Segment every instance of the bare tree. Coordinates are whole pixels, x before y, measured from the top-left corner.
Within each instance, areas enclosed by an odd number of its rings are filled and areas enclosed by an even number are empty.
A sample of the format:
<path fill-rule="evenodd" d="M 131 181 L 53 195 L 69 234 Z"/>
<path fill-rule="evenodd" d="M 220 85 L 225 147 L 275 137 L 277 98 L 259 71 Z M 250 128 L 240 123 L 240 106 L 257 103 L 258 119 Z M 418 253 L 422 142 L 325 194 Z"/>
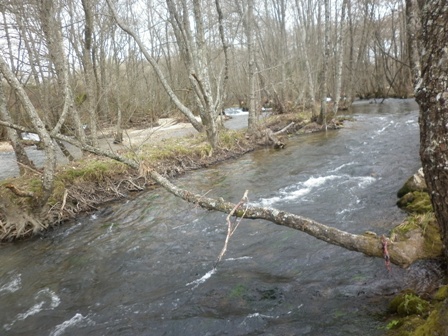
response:
<path fill-rule="evenodd" d="M 17 162 L 19 167 L 20 174 L 24 174 L 26 171 L 26 167 L 31 167 L 29 168 L 35 169 L 34 163 L 29 159 L 25 150 L 20 142 L 20 132 L 9 128 L 7 128 L 7 135 L 15 153 Z M 0 76 L 0 118 L 8 122 L 14 122 L 7 108 L 7 101 L 3 83 L 3 76 Z M 14 61 L 12 55 L 12 46 L 11 39 L 8 28 L 9 23 L 7 22 L 5 10 L 3 8 L 2 15 L 4 28 L 6 40 L 7 41 L 8 51 L 10 56 L 9 61 L 12 70 L 14 68 Z"/>
<path fill-rule="evenodd" d="M 18 164 L 20 174 L 22 175 L 26 172 L 26 168 L 29 167 L 32 169 L 35 169 L 34 163 L 29 159 L 20 141 L 19 132 L 11 128 L 7 128 L 7 134 L 13 149 L 16 156 L 16 160 Z M 7 110 L 6 103 L 6 99 L 4 91 L 3 82 L 3 76 L 0 76 L 0 118 L 5 121 L 9 123 L 14 123 L 10 115 Z"/>
<path fill-rule="evenodd" d="M 34 129 L 43 143 L 45 154 L 45 160 L 44 171 L 42 179 L 42 184 L 43 194 L 39 201 L 40 207 L 46 205 L 48 199 L 51 195 L 53 188 L 54 177 L 56 166 L 56 159 L 55 146 L 48 131 L 46 130 L 45 125 L 39 116 L 23 87 L 9 68 L 1 55 L 0 57 L 0 71 L 13 89 L 15 90 L 32 124 Z"/>

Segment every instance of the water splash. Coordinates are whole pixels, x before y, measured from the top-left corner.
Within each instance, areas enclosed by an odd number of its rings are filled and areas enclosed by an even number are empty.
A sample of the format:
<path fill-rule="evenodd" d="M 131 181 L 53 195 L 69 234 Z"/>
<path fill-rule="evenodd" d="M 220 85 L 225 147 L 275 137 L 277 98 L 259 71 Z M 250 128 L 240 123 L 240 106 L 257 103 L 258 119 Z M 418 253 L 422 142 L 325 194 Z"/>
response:
<path fill-rule="evenodd" d="M 330 181 L 342 178 L 344 177 L 340 175 L 329 175 L 327 176 L 322 176 L 316 177 L 312 176 L 305 181 L 279 190 L 279 195 L 268 198 L 262 198 L 259 202 L 255 202 L 254 205 L 260 205 L 265 207 L 270 206 L 276 203 L 283 202 L 293 201 L 310 193 L 314 189 L 319 187 Z"/>
<path fill-rule="evenodd" d="M 194 289 L 198 287 L 198 286 L 206 281 L 216 272 L 216 268 L 214 268 L 208 272 L 203 276 L 200 278 L 196 280 L 186 284 L 186 286 L 195 285 L 191 288 Z"/>
<path fill-rule="evenodd" d="M 224 259 L 227 261 L 233 261 L 242 260 L 253 259 L 253 257 L 247 256 L 242 256 L 244 257 L 230 258 Z"/>
<path fill-rule="evenodd" d="M 21 274 L 18 274 L 14 276 L 10 282 L 0 287 L 0 293 L 3 292 L 8 292 L 12 293 L 18 291 L 21 287 Z"/>
<path fill-rule="evenodd" d="M 52 332 L 51 331 L 50 336 L 58 336 L 63 334 L 66 330 L 67 329 L 74 326 L 78 326 L 95 325 L 95 323 L 86 316 L 81 315 L 83 314 L 77 313 L 70 319 L 56 326 Z"/>
<path fill-rule="evenodd" d="M 48 310 L 52 310 L 59 306 L 60 302 L 60 298 L 54 292 L 47 288 L 39 291 L 34 297 L 35 301 L 39 301 L 26 311 L 23 313 L 19 313 L 14 320 L 10 323 L 3 326 L 5 330 L 10 330 L 16 322 L 24 320 L 30 316 L 32 316 L 44 310 Z M 44 306 L 48 302 L 49 306 L 45 309 Z"/>

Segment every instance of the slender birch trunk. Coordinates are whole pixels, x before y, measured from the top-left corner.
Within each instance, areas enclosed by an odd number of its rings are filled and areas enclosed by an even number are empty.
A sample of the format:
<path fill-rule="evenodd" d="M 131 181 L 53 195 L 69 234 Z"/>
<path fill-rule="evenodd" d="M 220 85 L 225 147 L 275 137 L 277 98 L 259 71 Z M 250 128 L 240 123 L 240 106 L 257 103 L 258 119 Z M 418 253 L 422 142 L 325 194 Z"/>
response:
<path fill-rule="evenodd" d="M 337 35 L 336 52 L 336 75 L 335 82 L 334 99 L 333 112 L 335 116 L 337 114 L 342 93 L 341 91 L 342 81 L 343 64 L 345 27 L 344 28 L 345 20 L 345 13 L 347 5 L 347 0 L 343 0 L 342 4 L 340 21 L 339 22 L 339 27 Z"/>
<path fill-rule="evenodd" d="M 16 91 L 18 97 L 30 120 L 44 147 L 45 157 L 44 170 L 42 180 L 42 187 L 43 191 L 42 196 L 39 200 L 40 207 L 44 207 L 53 190 L 54 177 L 56 166 L 56 156 L 54 143 L 49 133 L 30 100 L 27 94 L 17 79 L 7 65 L 2 56 L 0 56 L 0 71 L 8 82 L 11 87 Z"/>
<path fill-rule="evenodd" d="M 321 78 L 321 103 L 319 121 L 326 130 L 327 128 L 327 123 L 326 119 L 327 111 L 327 93 L 328 68 L 330 49 L 330 43 L 329 39 L 330 29 L 329 30 L 330 22 L 330 15 L 329 0 L 325 0 L 324 3 L 325 20 L 324 24 L 325 28 L 323 46 L 324 50 L 323 57 L 323 62 Z"/>

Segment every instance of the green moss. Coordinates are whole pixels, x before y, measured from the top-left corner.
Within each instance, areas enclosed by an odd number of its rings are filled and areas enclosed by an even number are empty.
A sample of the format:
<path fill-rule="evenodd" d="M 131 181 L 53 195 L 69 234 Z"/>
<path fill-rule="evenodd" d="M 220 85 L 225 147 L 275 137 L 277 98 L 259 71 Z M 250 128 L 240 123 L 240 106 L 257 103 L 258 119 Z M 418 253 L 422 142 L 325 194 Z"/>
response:
<path fill-rule="evenodd" d="M 440 303 L 431 313 L 424 323 L 417 327 L 411 335 L 416 336 L 447 336 L 448 318 L 447 309 L 442 306 Z"/>
<path fill-rule="evenodd" d="M 441 286 L 435 294 L 434 296 L 434 300 L 441 301 L 442 301 L 448 298 L 448 285 L 444 285 L 446 286 Z"/>
<path fill-rule="evenodd" d="M 395 313 L 400 316 L 419 315 L 424 315 L 428 314 L 430 306 L 429 302 L 422 299 L 412 292 L 406 291 L 396 296 L 391 302 L 389 306 L 389 310 L 391 313 Z"/>
<path fill-rule="evenodd" d="M 397 201 L 397 206 L 411 213 L 420 213 L 420 214 L 429 212 L 433 211 L 430 198 L 427 192 L 418 191 L 414 191 L 406 194 Z"/>
<path fill-rule="evenodd" d="M 417 328 L 425 323 L 425 320 L 418 316 L 414 315 L 398 319 L 394 319 L 387 324 L 386 329 L 388 330 L 387 335 L 390 336 L 410 336 Z"/>
<path fill-rule="evenodd" d="M 429 222 L 424 231 L 424 235 L 425 239 L 424 244 L 424 248 L 426 255 L 432 255 L 435 259 L 443 255 L 443 244 L 440 232 L 440 229 L 435 219 L 433 221 Z"/>
<path fill-rule="evenodd" d="M 387 330 L 391 330 L 399 328 L 403 323 L 403 321 L 401 320 L 394 319 L 392 320 L 387 324 L 386 328 Z"/>
<path fill-rule="evenodd" d="M 404 236 L 409 232 L 416 230 L 420 230 L 423 235 L 428 234 L 428 235 L 433 233 L 433 231 L 437 231 L 436 233 L 438 234 L 438 227 L 435 220 L 434 214 L 431 212 L 420 214 L 412 214 L 408 216 L 404 222 L 394 228 L 392 232 L 402 238 Z"/>
<path fill-rule="evenodd" d="M 425 320 L 421 316 L 413 315 L 396 320 L 398 321 L 396 328 L 391 328 L 387 334 L 390 336 L 446 336 L 448 328 L 448 307 L 446 302 L 438 302 L 433 308 Z M 441 290 L 446 292 L 446 289 Z"/>

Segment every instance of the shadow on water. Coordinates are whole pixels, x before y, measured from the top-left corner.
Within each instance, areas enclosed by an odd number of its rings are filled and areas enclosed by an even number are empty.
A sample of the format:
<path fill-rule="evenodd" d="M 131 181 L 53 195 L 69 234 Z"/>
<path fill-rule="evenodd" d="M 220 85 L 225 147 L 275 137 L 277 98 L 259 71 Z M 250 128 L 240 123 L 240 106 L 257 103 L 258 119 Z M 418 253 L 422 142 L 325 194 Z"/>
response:
<path fill-rule="evenodd" d="M 378 316 L 386 308 L 389 297 L 408 285 L 424 290 L 439 273 L 436 268 L 418 265 L 406 271 L 395 267 L 388 273 L 381 259 L 371 258 L 321 242 L 300 232 L 261 221 L 244 220 L 230 241 L 228 252 L 214 271 L 213 266 L 222 247 L 226 233 L 225 215 L 196 208 L 159 189 L 76 220 L 34 241 L 1 246 L 2 268 L 0 272 L 0 334 L 67 335 L 252 335 L 256 334 L 289 335 L 382 335 L 384 324 Z M 414 102 L 390 100 L 381 106 L 355 105 L 354 112 L 356 121 L 347 123 L 345 130 L 297 137 L 283 151 L 263 150 L 206 170 L 194 172 L 177 180 L 177 184 L 201 193 L 237 202 L 248 188 L 251 203 L 275 207 L 306 216 L 351 232 L 374 231 L 381 235 L 403 219 L 405 215 L 395 207 L 395 194 L 404 181 L 419 168 L 417 110 Z M 412 284 L 415 277 L 423 280 Z"/>

